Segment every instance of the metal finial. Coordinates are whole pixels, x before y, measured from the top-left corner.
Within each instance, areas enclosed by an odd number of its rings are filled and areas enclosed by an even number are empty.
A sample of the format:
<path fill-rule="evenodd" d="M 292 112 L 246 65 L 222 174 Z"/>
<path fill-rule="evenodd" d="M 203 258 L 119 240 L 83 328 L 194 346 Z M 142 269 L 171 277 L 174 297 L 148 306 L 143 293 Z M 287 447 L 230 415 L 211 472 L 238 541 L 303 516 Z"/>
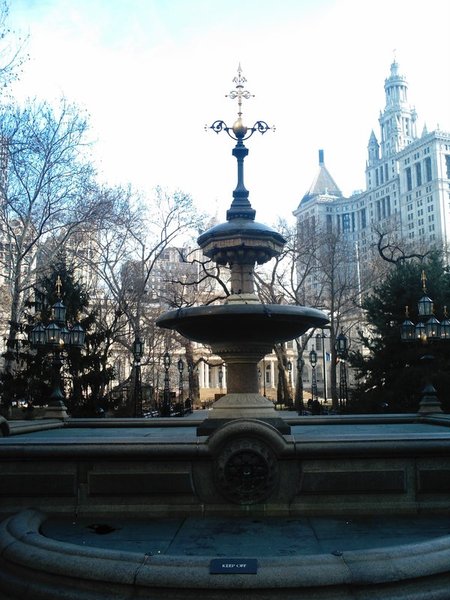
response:
<path fill-rule="evenodd" d="M 61 297 L 62 282 L 60 277 L 58 274 L 55 286 L 58 299 L 59 298 Z"/>
<path fill-rule="evenodd" d="M 242 115 L 242 98 L 248 99 L 255 96 L 247 90 L 244 90 L 244 85 L 247 81 L 245 77 L 242 74 L 242 68 L 239 62 L 237 74 L 233 79 L 233 81 L 236 85 L 236 90 L 233 90 L 225 96 L 231 99 L 238 99 L 238 117 L 240 118 Z"/>
<path fill-rule="evenodd" d="M 427 292 L 426 287 L 426 283 L 427 279 L 426 274 L 424 270 L 422 270 L 421 277 L 422 287 L 423 293 L 425 293 Z"/>
<path fill-rule="evenodd" d="M 245 126 L 242 121 L 242 102 L 243 98 L 248 99 L 255 96 L 243 88 L 246 82 L 246 78 L 242 74 L 242 69 L 239 63 L 237 75 L 234 77 L 233 82 L 236 83 L 236 90 L 233 90 L 225 96 L 232 99 L 238 99 L 238 118 L 232 127 L 228 127 L 223 120 L 216 120 L 209 128 L 217 133 L 224 131 L 233 139 L 241 143 L 245 140 L 249 138 L 257 131 L 262 134 L 266 132 L 270 129 L 275 130 L 275 127 L 271 127 L 264 121 L 258 121 L 251 127 Z M 207 125 L 204 130 L 208 130 Z"/>
<path fill-rule="evenodd" d="M 231 153 L 237 158 L 238 179 L 236 188 L 233 192 L 233 201 L 230 208 L 227 212 L 227 220 L 238 218 L 242 218 L 254 220 L 255 216 L 255 211 L 252 207 L 248 199 L 249 193 L 244 184 L 244 158 L 248 155 L 248 150 L 243 142 L 248 139 L 257 131 L 262 134 L 266 132 L 270 129 L 269 125 L 263 121 L 257 121 L 251 128 L 244 125 L 241 118 L 242 98 L 248 99 L 253 95 L 243 87 L 247 80 L 242 75 L 241 65 L 239 64 L 237 76 L 233 80 L 236 84 L 236 90 L 231 91 L 226 97 L 233 99 L 238 99 L 238 117 L 232 127 L 228 127 L 223 120 L 217 120 L 209 128 L 218 133 L 225 131 L 229 137 L 238 142 Z"/>

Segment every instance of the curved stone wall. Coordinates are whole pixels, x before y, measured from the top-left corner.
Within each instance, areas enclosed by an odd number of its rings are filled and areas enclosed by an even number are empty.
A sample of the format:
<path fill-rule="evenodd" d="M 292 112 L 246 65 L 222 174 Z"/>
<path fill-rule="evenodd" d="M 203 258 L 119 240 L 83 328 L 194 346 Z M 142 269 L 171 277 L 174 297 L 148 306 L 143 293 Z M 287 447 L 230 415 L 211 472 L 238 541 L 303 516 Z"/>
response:
<path fill-rule="evenodd" d="M 149 598 L 171 600 L 207 598 L 211 600 L 285 599 L 290 600 L 368 600 L 396 600 L 419 599 L 447 600 L 450 581 L 450 535 L 429 542 L 372 550 L 292 557 L 260 557 L 257 574 L 212 575 L 209 569 L 210 557 L 198 556 L 151 556 L 144 554 L 101 549 L 60 542 L 43 536 L 39 530 L 46 517 L 37 511 L 29 510 L 7 519 L 0 528 L 0 598 L 7 600 L 130 600 Z"/>

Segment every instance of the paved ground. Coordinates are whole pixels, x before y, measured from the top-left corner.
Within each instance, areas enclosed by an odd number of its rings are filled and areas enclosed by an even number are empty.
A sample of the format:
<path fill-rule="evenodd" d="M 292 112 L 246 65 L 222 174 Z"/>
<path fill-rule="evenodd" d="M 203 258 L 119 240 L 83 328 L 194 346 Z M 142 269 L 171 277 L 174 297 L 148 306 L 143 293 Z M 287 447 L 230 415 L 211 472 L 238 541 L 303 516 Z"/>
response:
<path fill-rule="evenodd" d="M 246 518 L 196 517 L 149 520 L 126 520 L 110 519 L 105 521 L 79 520 L 75 522 L 69 519 L 55 518 L 45 521 L 40 532 L 50 538 L 79 545 L 144 553 L 151 555 L 162 554 L 174 556 L 242 557 L 285 556 L 339 553 L 352 550 L 360 550 L 422 542 L 450 534 L 450 516 L 428 517 L 380 517 L 347 520 L 334 518 Z"/>

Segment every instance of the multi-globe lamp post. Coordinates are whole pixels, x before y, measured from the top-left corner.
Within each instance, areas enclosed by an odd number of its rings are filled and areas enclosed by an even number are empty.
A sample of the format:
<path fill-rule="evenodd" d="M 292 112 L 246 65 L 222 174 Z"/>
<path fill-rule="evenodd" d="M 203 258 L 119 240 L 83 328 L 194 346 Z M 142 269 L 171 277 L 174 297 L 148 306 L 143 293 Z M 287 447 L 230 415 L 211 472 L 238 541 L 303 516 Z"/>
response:
<path fill-rule="evenodd" d="M 31 345 L 37 349 L 41 348 L 52 355 L 52 389 L 48 406 L 50 412 L 57 416 L 67 416 L 66 409 L 64 402 L 65 397 L 64 395 L 61 377 L 61 370 L 63 363 L 63 352 L 72 349 L 83 349 L 85 338 L 85 332 L 79 323 L 75 323 L 71 328 L 66 319 L 66 308 L 61 299 L 61 294 L 62 284 L 61 279 L 58 275 L 56 282 L 56 290 L 58 301 L 52 306 L 51 313 L 51 320 L 48 326 L 39 321 L 31 331 L 29 336 Z"/>
<path fill-rule="evenodd" d="M 427 295 L 426 284 L 426 273 L 422 271 L 421 279 L 423 295 L 418 302 L 417 306 L 418 310 L 418 317 L 417 324 L 411 321 L 409 313 L 409 306 L 405 307 L 405 319 L 401 326 L 401 340 L 406 343 L 417 342 L 425 346 L 430 343 L 444 343 L 450 339 L 450 322 L 447 312 L 447 307 L 444 305 L 443 314 L 443 319 L 439 322 L 434 313 L 434 301 Z M 422 390 L 419 413 L 424 414 L 438 412 L 442 412 L 440 401 L 438 400 L 436 390 L 429 380 Z M 434 357 L 428 353 L 421 357 L 422 362 L 426 365 L 430 364 Z"/>

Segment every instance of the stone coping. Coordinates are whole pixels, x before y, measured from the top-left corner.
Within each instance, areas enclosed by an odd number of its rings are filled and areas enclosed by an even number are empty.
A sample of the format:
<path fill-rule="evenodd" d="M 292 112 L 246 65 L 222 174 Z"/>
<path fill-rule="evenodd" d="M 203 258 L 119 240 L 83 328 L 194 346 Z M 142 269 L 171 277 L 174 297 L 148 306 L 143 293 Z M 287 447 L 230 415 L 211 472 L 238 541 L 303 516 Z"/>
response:
<path fill-rule="evenodd" d="M 0 456 L 5 459 L 13 457 L 49 457 L 53 455 L 69 457 L 108 457 L 175 456 L 182 453 L 185 459 L 206 455 L 214 437 L 198 436 L 196 430 L 196 420 L 166 419 L 141 420 L 129 419 L 73 419 L 63 422 L 53 419 L 40 422 L 12 421 L 10 436 L 0 437 Z M 418 418 L 414 415 L 397 415 L 385 417 L 355 415 L 349 416 L 303 417 L 290 420 L 291 434 L 282 436 L 287 453 L 297 457 L 354 455 L 361 452 L 365 456 L 407 456 L 419 452 L 422 457 L 437 453 L 441 456 L 450 454 L 450 419 L 448 415 L 437 417 Z M 229 420 L 229 425 L 244 430 L 246 423 L 260 423 L 253 419 Z M 170 420 L 170 427 L 165 422 Z"/>
<path fill-rule="evenodd" d="M 311 555 L 274 557 L 264 556 L 258 559 L 258 570 L 256 574 L 211 574 L 209 568 L 211 556 L 185 556 L 149 555 L 141 553 L 90 547 L 57 541 L 44 536 L 39 530 L 47 517 L 36 510 L 27 510 L 5 520 L 0 527 L 0 588 L 7 599 L 85 600 L 147 598 L 150 592 L 154 598 L 198 598 L 201 594 L 209 599 L 279 598 L 314 599 L 402 600 L 411 599 L 447 600 L 450 580 L 450 534 L 426 542 L 380 548 Z"/>
<path fill-rule="evenodd" d="M 113 428 L 121 429 L 126 428 L 194 428 L 203 423 L 209 411 L 205 410 L 200 410 L 184 417 L 173 417 L 169 418 L 157 417 L 145 419 L 125 418 L 81 418 L 53 419 L 15 420 L 5 421 L 10 429 L 9 434 L 13 435 L 56 428 L 72 429 L 79 428 L 96 428 L 100 429 Z M 437 425 L 450 428 L 450 415 L 444 414 L 423 416 L 412 413 L 381 415 L 366 414 L 344 415 L 299 416 L 293 411 L 276 411 L 275 415 L 292 426 L 296 425 L 310 427 L 321 425 L 337 425 L 365 424 L 372 425 L 395 424 L 405 424 L 409 423 Z"/>

